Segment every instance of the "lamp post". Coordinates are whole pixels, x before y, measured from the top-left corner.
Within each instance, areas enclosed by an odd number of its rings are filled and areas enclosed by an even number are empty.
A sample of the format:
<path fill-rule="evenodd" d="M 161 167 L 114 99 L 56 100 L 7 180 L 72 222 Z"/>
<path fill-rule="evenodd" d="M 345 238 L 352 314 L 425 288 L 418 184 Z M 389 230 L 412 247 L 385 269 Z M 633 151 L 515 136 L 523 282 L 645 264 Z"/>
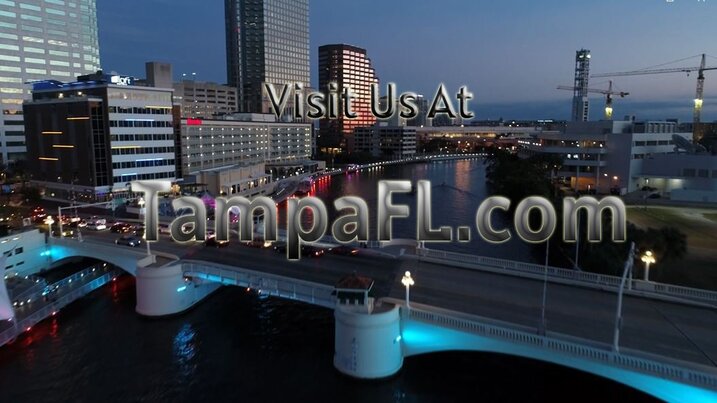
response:
<path fill-rule="evenodd" d="M 406 271 L 401 281 L 404 286 L 405 286 L 406 290 L 405 296 L 407 309 L 410 309 L 409 299 L 410 293 L 410 287 L 414 285 L 415 283 L 414 279 L 411 276 L 411 275 L 410 271 Z"/>
<path fill-rule="evenodd" d="M 53 237 L 52 232 L 52 224 L 55 222 L 53 218 L 49 215 L 48 215 L 46 219 L 45 218 L 44 223 L 48 225 L 48 227 L 49 237 Z M 62 234 L 60 234 L 60 237 L 62 237 Z"/>
<path fill-rule="evenodd" d="M 650 264 L 652 264 L 656 263 L 656 260 L 653 254 L 653 252 L 648 250 L 641 257 L 641 261 L 646 264 L 645 265 L 644 278 L 645 281 L 649 281 L 649 272 Z"/>
<path fill-rule="evenodd" d="M 628 273 L 631 273 L 635 255 L 634 242 L 631 244 L 629 253 L 625 263 L 620 285 L 618 292 L 618 300 L 617 307 L 614 330 L 613 347 L 614 352 L 619 352 L 619 339 L 622 322 L 622 308 L 623 294 Z"/>
<path fill-rule="evenodd" d="M 139 197 L 138 204 L 140 208 L 139 213 L 140 222 L 144 220 L 143 214 L 144 204 L 145 206 L 145 201 L 143 197 Z M 148 241 L 146 236 L 147 232 L 147 228 L 145 227 L 143 235 L 143 238 L 146 245 L 147 251 L 147 256 L 151 255 L 150 245 Z"/>
<path fill-rule="evenodd" d="M 543 286 L 542 295 L 541 320 L 539 330 L 539 334 L 545 335 L 546 329 L 546 314 L 547 292 L 548 274 L 549 252 L 549 237 L 546 243 L 545 261 L 544 270 Z"/>
<path fill-rule="evenodd" d="M 145 199 L 144 201 L 143 197 L 140 197 L 137 203 L 138 203 L 140 209 L 139 210 L 139 219 L 142 220 L 143 220 L 143 210 L 145 203 Z"/>

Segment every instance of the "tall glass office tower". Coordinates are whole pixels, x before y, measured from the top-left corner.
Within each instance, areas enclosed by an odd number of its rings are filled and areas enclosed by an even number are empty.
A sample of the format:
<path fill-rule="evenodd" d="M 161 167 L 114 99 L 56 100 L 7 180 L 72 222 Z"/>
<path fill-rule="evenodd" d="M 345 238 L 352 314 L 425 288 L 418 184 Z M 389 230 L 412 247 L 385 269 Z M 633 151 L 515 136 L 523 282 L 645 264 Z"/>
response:
<path fill-rule="evenodd" d="M 22 106 L 23 101 L 30 98 L 31 85 L 26 84 L 31 81 L 54 79 L 60 81 L 73 81 L 77 76 L 96 72 L 100 68 L 96 8 L 95 0 L 0 0 L 0 108 L 2 112 L 0 123 L 0 151 L 3 162 L 14 161 L 24 159 L 26 151 Z"/>
<path fill-rule="evenodd" d="M 263 113 L 271 112 L 268 100 L 262 93 L 263 82 L 278 85 L 288 83 L 302 83 L 307 89 L 310 81 L 309 40 L 309 0 L 225 0 L 226 37 L 228 84 L 239 88 L 239 109 L 244 112 Z M 292 112 L 290 107 L 284 112 Z"/>
<path fill-rule="evenodd" d="M 343 105 L 339 106 L 339 119 L 321 119 L 320 124 L 320 135 L 317 146 L 321 152 L 333 154 L 344 151 L 353 152 L 353 136 L 355 128 L 372 126 L 377 121 L 371 112 L 371 84 L 378 84 L 379 80 L 377 76 L 365 49 L 345 44 L 332 44 L 319 46 L 319 87 L 321 91 L 326 92 L 330 83 L 336 83 L 339 92 L 346 86 L 350 86 L 353 93 L 352 108 L 357 117 L 353 118 L 346 117 L 343 110 Z"/>

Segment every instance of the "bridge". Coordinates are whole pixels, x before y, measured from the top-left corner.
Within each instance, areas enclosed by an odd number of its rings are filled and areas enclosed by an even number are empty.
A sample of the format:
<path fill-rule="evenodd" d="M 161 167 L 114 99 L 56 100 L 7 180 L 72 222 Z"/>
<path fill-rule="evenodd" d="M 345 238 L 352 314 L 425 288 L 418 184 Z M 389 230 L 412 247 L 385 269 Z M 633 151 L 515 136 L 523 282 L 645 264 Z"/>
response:
<path fill-rule="evenodd" d="M 137 277 L 137 313 L 153 316 L 178 313 L 189 308 L 222 285 L 248 288 L 262 294 L 335 309 L 336 325 L 334 365 L 339 371 L 358 378 L 377 378 L 389 376 L 400 370 L 403 360 L 415 355 L 438 351 L 457 350 L 487 351 L 524 357 L 554 363 L 608 378 L 669 401 L 717 401 L 717 314 L 714 310 L 713 293 L 657 284 L 647 287 L 636 281 L 632 294 L 627 297 L 623 346 L 616 352 L 608 341 L 613 329 L 615 300 L 614 276 L 592 277 L 591 273 L 567 274 L 554 267 L 549 270 L 550 287 L 547 331 L 541 332 L 538 325 L 535 292 L 545 272 L 542 266 L 476 257 L 469 261 L 466 256 L 418 248 L 418 255 L 390 258 L 371 255 L 355 258 L 329 256 L 288 264 L 283 256 L 271 251 L 231 245 L 220 253 L 200 245 L 190 247 L 163 241 L 151 245 L 161 253 L 179 255 L 182 259 L 160 266 L 138 264 L 148 257 L 143 251 L 112 244 L 106 234 L 87 241 L 57 240 L 50 243 L 52 260 L 80 256 L 97 258 L 117 266 Z M 338 303 L 334 294 L 334 285 L 339 276 L 350 274 L 358 266 L 376 280 L 376 289 L 382 295 L 367 307 Z M 411 290 L 412 299 L 410 310 L 402 299 L 403 289 L 395 276 L 410 267 L 420 283 Z"/>
<path fill-rule="evenodd" d="M 119 273 L 105 264 L 92 266 L 34 292 L 24 295 L 22 306 L 14 309 L 16 316 L 12 322 L 3 322 L 0 326 L 0 346 L 10 343 L 23 333 L 30 330 L 34 325 L 47 318 L 53 316 L 63 308 L 78 299 L 114 280 Z"/>

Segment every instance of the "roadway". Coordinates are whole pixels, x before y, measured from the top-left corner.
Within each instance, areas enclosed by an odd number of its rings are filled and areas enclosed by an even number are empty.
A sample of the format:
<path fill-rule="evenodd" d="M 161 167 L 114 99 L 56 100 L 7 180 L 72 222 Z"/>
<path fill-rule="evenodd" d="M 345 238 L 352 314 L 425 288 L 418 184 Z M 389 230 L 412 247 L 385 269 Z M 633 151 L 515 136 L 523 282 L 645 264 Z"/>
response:
<path fill-rule="evenodd" d="M 251 248 L 234 241 L 222 248 L 207 247 L 200 243 L 182 245 L 171 241 L 167 235 L 161 235 L 161 239 L 151 245 L 152 249 L 177 255 L 181 258 L 220 263 L 324 284 L 333 285 L 342 277 L 354 272 L 374 279 L 376 297 L 404 298 L 404 289 L 399 280 L 405 270 L 410 270 L 417 284 L 411 289 L 411 300 L 448 309 L 536 328 L 539 323 L 543 285 L 542 281 L 421 262 L 408 258 L 387 257 L 371 250 L 361 250 L 357 256 L 339 256 L 327 254 L 319 258 L 305 257 L 296 262 L 288 261 L 285 255 L 269 249 Z M 620 347 L 655 353 L 669 357 L 717 367 L 717 312 L 713 309 L 625 296 Z M 549 283 L 547 297 L 547 330 L 600 342 L 611 344 L 612 340 L 617 296 L 613 293 Z M 113 243 L 118 236 L 107 231 L 96 232 L 84 230 L 83 235 L 85 242 Z"/>

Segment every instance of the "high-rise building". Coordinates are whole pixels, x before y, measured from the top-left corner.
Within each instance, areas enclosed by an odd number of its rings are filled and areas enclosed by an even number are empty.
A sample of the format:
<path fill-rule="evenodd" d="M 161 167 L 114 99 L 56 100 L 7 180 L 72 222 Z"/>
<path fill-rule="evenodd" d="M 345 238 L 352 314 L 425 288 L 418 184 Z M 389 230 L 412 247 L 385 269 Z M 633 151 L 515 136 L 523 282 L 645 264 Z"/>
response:
<path fill-rule="evenodd" d="M 133 77 L 98 74 L 81 76 L 77 82 L 61 83 L 53 80 L 34 83 L 33 100 L 23 104 L 28 143 L 28 168 L 32 182 L 44 188 L 47 196 L 72 200 L 107 200 L 111 194 L 116 196 L 127 192 L 130 181 L 156 179 L 175 180 L 175 143 L 172 89 L 133 85 Z"/>
<path fill-rule="evenodd" d="M 228 84 L 238 88 L 240 101 L 239 108 L 241 112 L 262 113 L 271 113 L 269 102 L 263 91 L 263 83 L 271 83 L 276 85 L 300 83 L 307 89 L 310 81 L 309 36 L 309 0 L 225 0 L 225 12 Z M 289 117 L 293 111 L 293 105 L 288 105 L 284 112 Z"/>
<path fill-rule="evenodd" d="M 351 119 L 344 114 L 342 102 L 340 103 L 338 119 L 324 119 L 320 121 L 320 131 L 317 146 L 322 153 L 335 153 L 343 151 L 351 152 L 353 147 L 352 140 L 354 128 L 372 126 L 376 120 L 371 111 L 371 85 L 379 82 L 365 49 L 345 44 L 332 44 L 319 47 L 319 90 L 325 93 L 329 91 L 329 85 L 335 82 L 338 93 L 342 91 L 345 86 L 349 86 L 354 96 L 351 103 L 352 110 L 358 117 Z"/>
<path fill-rule="evenodd" d="M 572 122 L 589 121 L 589 109 L 588 90 L 590 63 L 591 55 L 589 50 L 582 49 L 577 51 L 576 50 L 575 67 L 575 73 L 573 91 L 574 91 L 572 113 Z"/>
<path fill-rule="evenodd" d="M 2 114 L 0 121 L 0 152 L 3 162 L 25 159 L 26 141 L 23 120 L 23 101 L 30 98 L 30 90 L 28 82 L 52 79 L 60 81 L 69 81 L 77 76 L 95 72 L 100 69 L 96 8 L 95 0 L 54 1 L 30 0 L 14 1 L 4 0 L 0 2 L 0 107 Z"/>
<path fill-rule="evenodd" d="M 237 91 L 236 87 L 219 84 L 211 82 L 206 82 L 191 80 L 184 80 L 173 84 L 175 100 L 181 105 L 181 115 L 184 117 L 209 119 L 237 112 Z"/>

